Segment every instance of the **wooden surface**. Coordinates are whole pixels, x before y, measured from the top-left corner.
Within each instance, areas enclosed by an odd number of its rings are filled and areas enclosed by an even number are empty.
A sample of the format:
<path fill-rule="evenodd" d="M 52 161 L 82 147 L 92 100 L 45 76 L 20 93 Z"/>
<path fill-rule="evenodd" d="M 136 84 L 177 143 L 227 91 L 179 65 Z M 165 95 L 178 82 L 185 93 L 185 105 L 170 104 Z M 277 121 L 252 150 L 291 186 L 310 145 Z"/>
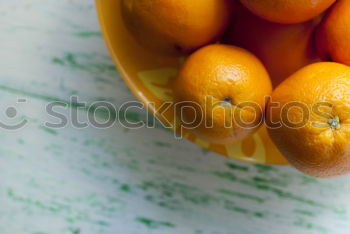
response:
<path fill-rule="evenodd" d="M 253 234 L 260 233 L 273 234 L 350 233 L 350 177 L 322 180 L 307 177 L 290 168 L 252 165 L 227 159 L 206 151 L 184 140 L 175 140 L 172 132 L 162 129 L 158 123 L 154 129 L 143 128 L 129 131 L 119 123 L 108 129 L 98 129 L 91 126 L 80 130 L 70 124 L 62 129 L 51 129 L 44 126 L 45 122 L 54 120 L 45 111 L 46 105 L 54 100 L 68 104 L 60 110 L 68 116 L 76 110 L 81 121 L 86 119 L 91 110 L 90 106 L 94 101 L 107 100 L 119 107 L 125 102 L 135 99 L 118 75 L 109 56 L 100 33 L 93 0 L 0 0 L 0 49 L 1 53 L 0 70 L 0 118 L 2 123 L 11 124 L 26 120 L 27 124 L 18 131 L 0 130 L 0 234 L 120 234 L 148 233 L 201 234 Z M 141 120 L 146 121 L 148 116 L 144 110 L 123 112 L 117 114 L 121 122 Z M 71 95 L 77 95 L 80 101 L 87 103 L 86 107 L 80 108 L 69 100 Z M 106 111 L 96 109 L 95 114 L 100 121 L 106 120 Z M 17 112 L 9 115 L 8 107 L 15 107 Z M 25 99 L 26 103 L 18 103 L 18 99 Z"/>

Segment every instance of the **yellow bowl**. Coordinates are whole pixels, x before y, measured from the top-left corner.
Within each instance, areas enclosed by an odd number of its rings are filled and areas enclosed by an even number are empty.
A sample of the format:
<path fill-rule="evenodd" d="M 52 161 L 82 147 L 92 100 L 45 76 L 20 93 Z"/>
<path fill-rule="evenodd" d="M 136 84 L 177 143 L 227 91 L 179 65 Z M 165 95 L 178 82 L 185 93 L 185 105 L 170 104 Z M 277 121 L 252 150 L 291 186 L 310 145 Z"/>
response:
<path fill-rule="evenodd" d="M 166 102 L 171 102 L 173 99 L 171 86 L 171 82 L 177 74 L 178 69 L 185 58 L 175 56 L 171 57 L 166 57 L 161 55 L 155 54 L 144 48 L 130 35 L 123 22 L 120 10 L 120 0 L 96 0 L 97 9 L 102 32 L 112 57 L 121 75 L 131 90 L 158 119 L 168 126 L 174 126 L 173 129 L 177 132 L 178 122 L 172 110 L 167 111 L 164 113 L 158 109 Z M 200 139 L 185 130 L 182 135 L 193 142 L 208 150 L 216 152 L 230 158 L 253 163 L 264 164 L 284 165 L 288 164 L 284 157 L 282 156 L 268 137 L 265 125 L 257 133 L 241 141 L 234 144 L 222 145 L 217 145 L 211 144 Z"/>

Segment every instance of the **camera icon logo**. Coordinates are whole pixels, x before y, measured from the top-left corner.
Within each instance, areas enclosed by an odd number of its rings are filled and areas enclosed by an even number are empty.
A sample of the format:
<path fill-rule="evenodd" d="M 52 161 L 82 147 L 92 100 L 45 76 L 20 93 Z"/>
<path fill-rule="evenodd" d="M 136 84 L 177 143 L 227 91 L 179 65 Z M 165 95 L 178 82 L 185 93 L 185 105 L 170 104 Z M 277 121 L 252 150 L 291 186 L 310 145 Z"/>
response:
<path fill-rule="evenodd" d="M 0 120 L 0 129 L 11 130 L 18 130 L 22 128 L 26 125 L 28 121 L 23 119 L 19 121 L 16 121 L 15 119 L 18 115 L 18 110 L 15 108 L 17 107 L 9 106 L 11 107 L 7 107 L 4 113 L 7 119 L 6 123 L 4 123 L 5 121 Z M 26 103 L 27 100 L 25 99 L 19 99 L 18 98 L 17 103 L 21 104 L 22 103 Z M 12 123 L 7 123 L 9 122 L 11 122 Z"/>

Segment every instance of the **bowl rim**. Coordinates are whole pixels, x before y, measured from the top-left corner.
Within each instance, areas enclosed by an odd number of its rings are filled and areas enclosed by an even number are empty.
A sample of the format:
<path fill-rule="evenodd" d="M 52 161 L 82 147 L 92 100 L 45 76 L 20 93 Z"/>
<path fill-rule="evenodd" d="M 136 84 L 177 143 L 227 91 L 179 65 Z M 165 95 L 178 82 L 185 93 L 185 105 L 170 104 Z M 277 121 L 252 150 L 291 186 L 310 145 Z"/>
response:
<path fill-rule="evenodd" d="M 133 81 L 129 77 L 125 69 L 122 65 L 120 59 L 117 55 L 116 53 L 111 53 L 111 51 L 115 51 L 113 49 L 112 43 L 109 37 L 108 36 L 108 32 L 106 24 L 103 15 L 103 7 L 101 2 L 104 0 L 95 0 L 96 5 L 96 9 L 100 27 L 102 34 L 102 36 L 104 40 L 110 55 L 116 67 L 118 72 L 127 85 L 131 90 L 134 95 L 135 95 L 137 99 L 146 104 L 149 103 L 148 99 L 142 95 L 138 91 L 138 89 Z M 148 111 L 151 111 L 152 114 L 155 114 L 154 110 L 149 106 L 151 105 L 145 105 Z"/>

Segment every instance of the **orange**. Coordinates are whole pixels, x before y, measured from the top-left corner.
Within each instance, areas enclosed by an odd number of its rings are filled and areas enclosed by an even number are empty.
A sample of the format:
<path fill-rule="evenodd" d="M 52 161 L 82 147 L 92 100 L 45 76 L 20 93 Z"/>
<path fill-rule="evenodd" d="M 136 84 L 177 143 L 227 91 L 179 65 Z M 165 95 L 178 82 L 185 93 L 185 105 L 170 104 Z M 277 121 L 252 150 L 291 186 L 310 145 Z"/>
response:
<path fill-rule="evenodd" d="M 250 11 L 260 17 L 273 22 L 287 24 L 299 23 L 302 22 L 307 21 L 319 15 L 329 7 L 336 1 L 334 0 L 240 0 Z"/>
<path fill-rule="evenodd" d="M 262 19 L 252 14 L 242 7 L 237 5 L 235 8 L 237 12 L 234 14 L 228 35 L 228 43 L 247 49 L 253 53 L 262 61 L 269 73 L 272 80 L 273 85 L 276 86 L 293 73 L 303 67 L 318 60 L 317 55 L 313 40 L 313 34 L 316 23 L 316 20 L 306 22 L 297 24 L 289 24 L 291 25 L 273 23 Z"/>
<path fill-rule="evenodd" d="M 121 0 L 121 9 L 124 20 L 128 28 L 139 42 L 148 48 L 161 53 L 166 53 L 175 54 L 181 52 L 190 52 L 202 46 L 218 40 L 225 30 L 230 20 L 232 8 L 232 0 L 199 0 L 201 1 L 185 0 Z"/>
<path fill-rule="evenodd" d="M 341 64 L 329 62 L 322 62 L 307 66 L 296 72 L 275 89 L 273 93 L 267 109 L 266 120 L 270 137 L 287 160 L 298 169 L 307 174 L 318 177 L 329 177 L 341 175 L 350 172 L 350 67 Z"/>
<path fill-rule="evenodd" d="M 202 48 L 190 56 L 184 63 L 174 84 L 174 94 L 176 102 L 176 109 L 184 127 L 188 128 L 194 134 L 198 137 L 216 144 L 223 144 L 232 143 L 239 140 L 256 131 L 262 123 L 263 113 L 265 106 L 265 97 L 271 93 L 271 83 L 267 71 L 259 60 L 252 54 L 244 49 L 233 46 L 216 44 Z"/>
<path fill-rule="evenodd" d="M 350 16 L 349 18 L 350 10 L 350 1 L 346 0 L 340 0 L 336 2 L 336 3 L 322 21 L 318 29 L 317 36 L 317 47 L 320 55 L 322 59 L 327 60 L 343 63 L 350 66 Z"/>

